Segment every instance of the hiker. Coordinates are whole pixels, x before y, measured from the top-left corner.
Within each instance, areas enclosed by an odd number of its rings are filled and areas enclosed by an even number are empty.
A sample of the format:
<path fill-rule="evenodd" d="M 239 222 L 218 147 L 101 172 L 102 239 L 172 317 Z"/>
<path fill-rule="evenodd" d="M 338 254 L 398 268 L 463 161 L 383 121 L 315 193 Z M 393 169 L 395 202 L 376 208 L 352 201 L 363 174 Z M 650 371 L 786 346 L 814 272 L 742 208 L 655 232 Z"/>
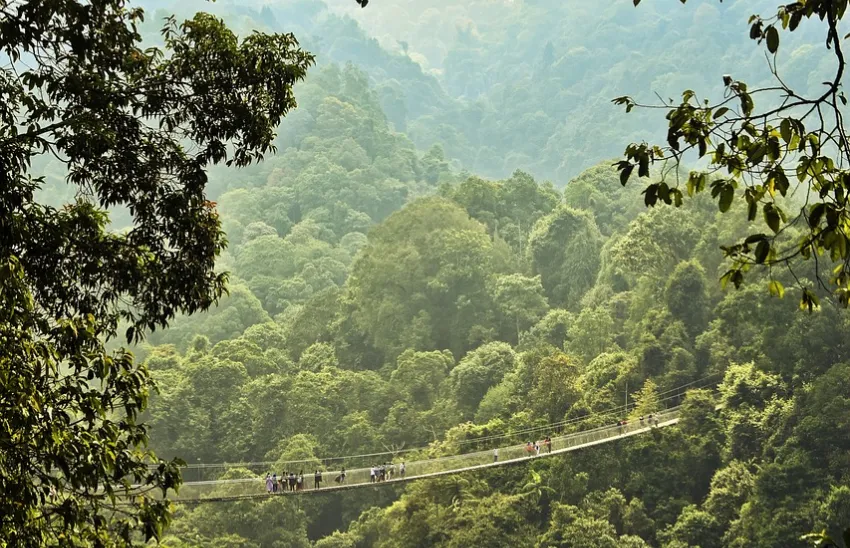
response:
<path fill-rule="evenodd" d="M 545 442 L 544 442 L 547 448 L 547 453 L 551 453 L 551 446 L 552 444 L 550 435 L 545 438 Z"/>
<path fill-rule="evenodd" d="M 497 462 L 499 457 L 499 452 L 498 448 L 494 448 L 493 453 L 493 462 Z"/>
<path fill-rule="evenodd" d="M 346 476 L 346 472 L 344 467 L 342 467 L 340 475 L 340 483 L 343 484 L 345 483 Z"/>
<path fill-rule="evenodd" d="M 322 473 L 317 469 L 315 473 L 314 479 L 315 485 L 315 489 L 320 489 L 320 487 L 322 479 Z"/>
<path fill-rule="evenodd" d="M 304 485 L 303 470 L 301 470 L 297 478 L 296 483 L 296 489 L 297 491 L 301 491 L 303 489 Z"/>
<path fill-rule="evenodd" d="M 375 466 L 372 466 L 370 469 L 370 483 L 375 483 L 376 477 L 376 470 Z"/>
<path fill-rule="evenodd" d="M 277 488 L 278 482 L 277 477 L 275 472 L 272 476 L 272 492 L 277 492 Z"/>
<path fill-rule="evenodd" d="M 272 493 L 274 488 L 274 483 L 271 476 L 267 473 L 265 480 L 266 487 L 268 493 Z"/>
<path fill-rule="evenodd" d="M 289 488 L 290 492 L 294 492 L 296 488 L 296 477 L 294 473 L 295 472 L 290 472 L 289 479 L 288 477 Z"/>
<path fill-rule="evenodd" d="M 534 449 L 532 445 L 532 442 L 528 441 L 530 442 L 527 442 L 526 447 L 525 449 L 528 457 L 530 457 Z"/>
<path fill-rule="evenodd" d="M 400 477 L 403 478 L 405 477 L 405 470 L 406 472 L 405 464 L 403 461 L 400 466 Z"/>
<path fill-rule="evenodd" d="M 540 453 L 540 446 L 539 442 L 535 442 L 534 445 L 535 455 L 539 455 Z"/>
<path fill-rule="evenodd" d="M 388 467 L 388 479 L 391 480 L 392 480 L 394 473 L 395 469 L 395 465 L 391 463 L 390 463 Z"/>
<path fill-rule="evenodd" d="M 643 428 L 644 425 L 644 422 L 645 420 L 643 416 L 640 416 L 639 419 L 640 424 Z M 650 419 L 650 426 L 651 424 L 651 417 Z"/>

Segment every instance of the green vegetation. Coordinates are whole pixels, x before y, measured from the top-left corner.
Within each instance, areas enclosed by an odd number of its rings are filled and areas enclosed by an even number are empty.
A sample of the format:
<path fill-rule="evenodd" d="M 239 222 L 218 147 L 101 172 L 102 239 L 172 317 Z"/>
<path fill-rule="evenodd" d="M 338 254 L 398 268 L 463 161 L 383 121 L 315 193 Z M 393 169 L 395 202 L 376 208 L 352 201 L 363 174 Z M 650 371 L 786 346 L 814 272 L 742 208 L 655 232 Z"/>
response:
<path fill-rule="evenodd" d="M 669 94 L 683 87 L 742 96 L 739 78 L 761 83 L 774 77 L 745 31 L 751 10 L 776 8 L 773 0 L 632 6 L 540 0 L 357 4 L 330 7 L 316 0 L 270 2 L 257 9 L 240 3 L 149 0 L 145 21 L 116 1 L 66 29 L 64 18 L 45 19 L 52 33 L 30 37 L 0 25 L 0 34 L 23 50 L 28 39 L 73 52 L 53 59 L 70 74 L 45 72 L 36 88 L 58 86 L 49 103 L 6 68 L 4 127 L 0 147 L 10 184 L 0 185 L 0 424 L 0 545 L 127 545 L 157 537 L 168 548 L 492 546 L 679 548 L 844 546 L 850 515 L 850 318 L 818 281 L 818 269 L 844 266 L 844 254 L 811 254 L 820 262 L 791 260 L 791 268 L 749 269 L 746 278 L 723 273 L 747 267 L 724 258 L 720 247 L 755 234 L 775 234 L 747 245 L 776 267 L 775 246 L 841 248 L 822 231 L 844 220 L 837 208 L 814 224 L 774 219 L 812 199 L 836 207 L 842 164 L 822 162 L 797 193 L 762 193 L 757 216 L 740 193 L 783 166 L 778 157 L 753 154 L 759 140 L 793 149 L 780 120 L 738 135 L 721 158 L 705 149 L 718 166 L 743 157 L 746 169 L 691 175 L 692 158 L 663 168 L 646 156 L 612 159 L 625 143 L 649 141 L 671 123 L 638 108 L 625 118 L 609 100 L 628 92 Z M 177 463 L 241 463 L 225 469 L 184 468 L 183 479 L 253 479 L 262 494 L 264 474 L 322 470 L 449 456 L 557 433 L 534 429 L 560 422 L 566 430 L 637 420 L 671 404 L 681 404 L 679 425 L 560 456 L 380 489 L 171 506 L 146 499 L 114 510 L 110 496 L 136 481 L 160 490 L 179 484 Z M 821 29 L 837 27 L 842 11 L 813 16 L 843 0 L 809 0 L 810 14 L 782 44 L 776 62 L 808 92 L 823 93 Z M 700 133 L 687 133 L 706 111 L 692 96 L 664 108 L 690 117 L 672 132 L 699 152 Z M 765 47 L 776 51 L 773 20 L 755 20 Z M 806 289 L 807 312 L 779 293 L 796 284 Z M 670 181 L 706 187 L 679 204 Z M 700 131 L 729 127 L 712 105 L 711 118 Z M 649 190 L 623 182 L 629 169 L 646 178 Z M 159 33 L 169 12 L 191 22 Z M 820 136 L 818 156 L 845 154 Z M 119 332 L 132 338 L 134 357 L 116 345 Z M 139 40 L 166 48 L 168 55 L 138 49 Z M 228 495 L 231 485 L 201 489 L 203 495 Z M 674 400 L 669 394 L 690 383 L 700 388 Z M 376 453 L 374 457 L 330 462 L 329 457 Z M 741 74 L 722 86 L 726 66 Z M 644 208 L 654 198 L 677 206 Z M 24 112 L 36 123 L 16 125 Z"/>
<path fill-rule="evenodd" d="M 850 221 L 847 211 L 850 149 L 843 118 L 847 99 L 841 87 L 846 65 L 839 26 L 848 6 L 847 0 L 815 0 L 779 5 L 774 14 L 751 16 L 749 37 L 763 45 L 773 57 L 767 59 L 774 81 L 770 86 L 753 88 L 727 74 L 723 76 L 724 92 L 723 100 L 701 102 L 694 90 L 683 91 L 681 105 L 662 104 L 668 111 L 667 145 L 663 148 L 642 143 L 628 145 L 625 159 L 617 164 L 624 185 L 636 169 L 640 177 L 650 177 L 650 165 L 661 172 L 661 180 L 648 185 L 644 191 L 646 204 L 682 205 L 685 190 L 690 197 L 709 189 L 721 212 L 728 212 L 736 198 L 746 202 L 748 222 L 762 216 L 769 231 L 747 233 L 737 244 L 724 246 L 725 255 L 732 259 L 731 267 L 721 279 L 740 288 L 744 275 L 754 264 L 793 271 L 795 258 L 815 259 L 815 277 L 822 280 L 816 257 L 826 255 L 825 264 L 838 301 L 846 307 L 850 302 L 850 253 L 848 244 Z M 777 62 L 781 32 L 794 33 L 804 19 L 819 20 L 830 70 L 828 79 L 822 83 L 823 88 L 811 93 L 797 82 L 786 82 Z M 820 305 L 818 296 L 808 284 L 795 279 L 801 290 L 800 307 L 810 310 Z M 684 183 L 678 171 L 683 162 L 708 159 L 708 171 L 692 170 Z M 771 278 L 768 285 L 771 294 L 782 296 L 785 288 L 779 279 Z M 627 95 L 613 100 L 629 111 L 640 105 Z M 782 199 L 799 191 L 804 195 L 805 205 Z M 766 103 L 756 110 L 756 100 Z"/>
<path fill-rule="evenodd" d="M 253 34 L 240 40 L 218 19 L 202 13 L 178 26 L 173 19 L 163 23 L 164 49 L 144 48 L 136 28 L 144 14 L 119 0 L 98 2 L 0 2 L 0 42 L 5 60 L 0 75 L 0 336 L 0 543 L 4 546 L 103 546 L 159 537 L 169 518 L 167 504 L 149 500 L 145 493 L 166 490 L 180 483 L 175 462 L 157 461 L 147 447 L 148 430 L 138 419 L 150 396 L 150 375 L 124 348 L 108 352 L 103 341 L 116 337 L 119 322 L 125 323 L 127 342 L 139 342 L 144 331 L 165 326 L 177 314 L 207 310 L 224 291 L 225 277 L 213 269 L 224 242 L 217 211 L 205 197 L 206 169 L 211 164 L 249 165 L 271 151 L 275 128 L 295 104 L 291 89 L 314 60 L 290 35 Z M 59 164 L 77 198 L 56 208 L 34 198 L 48 181 L 33 177 L 29 166 L 37 155 Z M 127 211 L 132 226 L 120 233 L 109 228 L 109 208 Z M 138 497 L 119 507 L 115 495 Z"/>

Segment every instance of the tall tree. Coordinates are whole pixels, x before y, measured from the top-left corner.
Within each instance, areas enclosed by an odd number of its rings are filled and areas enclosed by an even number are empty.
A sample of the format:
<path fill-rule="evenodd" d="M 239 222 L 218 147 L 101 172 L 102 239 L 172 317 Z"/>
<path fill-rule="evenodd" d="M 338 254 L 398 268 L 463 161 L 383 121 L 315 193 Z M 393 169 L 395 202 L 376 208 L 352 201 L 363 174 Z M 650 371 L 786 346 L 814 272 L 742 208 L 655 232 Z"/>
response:
<path fill-rule="evenodd" d="M 164 326 L 177 314 L 208 309 L 224 291 L 225 276 L 214 271 L 214 261 L 225 243 L 214 204 L 205 199 L 206 169 L 212 164 L 247 166 L 271 150 L 275 127 L 295 103 L 291 85 L 302 78 L 314 58 L 300 49 L 293 35 L 255 33 L 240 40 L 215 17 L 202 13 L 179 25 L 170 18 L 163 27 L 164 49 L 143 48 L 137 27 L 145 14 L 122 0 L 29 2 L 6 0 L 0 2 L 0 46 L 7 62 L 0 70 L 0 323 L 0 493 L 0 544 L 12 546 L 129 545 L 136 530 L 148 538 L 157 537 L 168 518 L 167 504 L 147 496 L 152 489 L 161 493 L 180 484 L 175 463 L 158 462 L 146 448 L 147 430 L 138 420 L 150 392 L 149 375 L 125 350 L 107 353 L 103 341 L 116 336 L 120 320 L 128 324 L 127 339 L 138 342 L 145 331 Z M 33 176 L 29 166 L 41 154 L 52 156 L 65 167 L 78 199 L 58 209 L 39 203 L 34 196 L 44 180 Z M 119 208 L 132 216 L 132 227 L 121 233 L 110 231 L 108 212 Z M 131 505 L 117 507 L 116 495 Z"/>

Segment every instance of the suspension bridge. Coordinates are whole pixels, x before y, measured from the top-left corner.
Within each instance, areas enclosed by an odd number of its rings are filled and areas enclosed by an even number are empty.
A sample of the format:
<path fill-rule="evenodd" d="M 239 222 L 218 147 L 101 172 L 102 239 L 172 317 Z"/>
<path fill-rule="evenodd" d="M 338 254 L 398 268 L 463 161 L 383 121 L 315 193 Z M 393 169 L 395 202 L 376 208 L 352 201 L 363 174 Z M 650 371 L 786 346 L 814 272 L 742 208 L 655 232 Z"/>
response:
<path fill-rule="evenodd" d="M 322 471 L 322 485 L 316 489 L 313 472 L 305 474 L 302 488 L 291 492 L 285 482 L 283 489 L 269 494 L 263 476 L 249 478 L 197 481 L 184 483 L 178 495 L 170 496 L 170 500 L 187 504 L 246 500 L 274 496 L 303 496 L 365 488 L 376 488 L 431 478 L 480 470 L 515 465 L 538 459 L 548 458 L 610 442 L 647 433 L 654 429 L 670 427 L 679 422 L 680 407 L 674 407 L 640 420 L 636 419 L 624 425 L 611 425 L 551 438 L 551 446 L 541 445 L 539 453 L 535 451 L 529 452 L 526 444 L 517 444 L 497 448 L 498 458 L 492 449 L 442 457 L 405 462 L 405 475 L 400 474 L 400 462 L 394 465 L 395 473 L 392 477 L 378 482 L 373 481 L 370 467 L 347 470 L 344 482 L 333 481 L 340 475 L 341 470 Z"/>
<path fill-rule="evenodd" d="M 659 405 L 665 408 L 648 416 L 630 420 L 623 424 L 614 418 L 634 414 L 634 403 L 626 401 L 623 406 L 583 417 L 504 433 L 456 441 L 458 446 L 471 443 L 487 448 L 432 458 L 427 457 L 429 446 L 368 454 L 296 461 L 202 464 L 192 464 L 184 466 L 184 477 L 211 475 L 215 478 L 184 481 L 178 493 L 169 493 L 167 499 L 184 504 L 196 504 L 257 499 L 278 496 L 307 496 L 360 489 L 370 489 L 450 475 L 515 465 L 552 457 L 648 433 L 678 424 L 681 411 L 680 403 L 688 390 L 700 388 L 714 388 L 719 380 L 716 374 L 660 393 Z M 265 473 L 296 471 L 304 471 L 303 482 L 292 491 L 287 481 L 282 481 L 275 492 L 268 493 Z M 345 464 L 371 462 L 382 463 L 384 458 L 392 462 L 387 467 L 394 472 L 384 476 L 383 482 L 373 480 L 371 465 L 345 469 L 344 480 L 341 473 Z M 516 443 L 517 439 L 541 439 L 544 433 L 559 432 L 566 429 L 571 432 L 551 437 L 551 444 L 541 444 L 539 451 L 529 451 L 528 442 Z M 321 484 L 316 487 L 314 470 L 321 470 Z M 581 430 L 582 424 L 597 424 L 592 428 Z M 400 473 L 402 461 L 406 472 Z"/>

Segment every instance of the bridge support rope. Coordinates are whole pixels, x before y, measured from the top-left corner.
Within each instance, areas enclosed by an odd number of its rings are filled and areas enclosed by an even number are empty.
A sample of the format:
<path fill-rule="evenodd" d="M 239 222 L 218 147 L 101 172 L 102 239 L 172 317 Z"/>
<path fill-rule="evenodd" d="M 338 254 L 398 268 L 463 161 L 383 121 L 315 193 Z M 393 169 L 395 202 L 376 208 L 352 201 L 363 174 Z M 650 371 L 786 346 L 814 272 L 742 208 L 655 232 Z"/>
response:
<path fill-rule="evenodd" d="M 370 469 L 362 468 L 348 471 L 345 484 L 335 484 L 332 479 L 328 486 L 318 489 L 304 489 L 296 491 L 285 491 L 268 494 L 262 477 L 243 479 L 188 482 L 183 485 L 180 496 L 168 498 L 182 504 L 196 504 L 259 499 L 276 496 L 298 496 L 330 493 L 365 488 L 375 488 L 432 478 L 524 463 L 537 459 L 554 456 L 650 432 L 654 429 L 672 426 L 679 422 L 679 408 L 672 408 L 657 414 L 651 424 L 634 421 L 624 426 L 613 425 L 571 434 L 552 439 L 553 449 L 549 452 L 542 448 L 540 454 L 524 455 L 526 445 L 516 445 L 499 448 L 499 460 L 493 461 L 492 450 L 469 453 L 406 463 L 407 473 L 403 478 L 398 476 L 376 483 L 370 482 Z M 207 487 L 226 488 L 232 491 L 249 491 L 244 493 L 201 496 L 197 489 Z M 340 473 L 335 472 L 323 472 L 324 478 L 332 478 Z M 311 483 L 313 474 L 304 475 L 305 484 Z M 443 465 L 450 465 L 442 470 Z"/>

